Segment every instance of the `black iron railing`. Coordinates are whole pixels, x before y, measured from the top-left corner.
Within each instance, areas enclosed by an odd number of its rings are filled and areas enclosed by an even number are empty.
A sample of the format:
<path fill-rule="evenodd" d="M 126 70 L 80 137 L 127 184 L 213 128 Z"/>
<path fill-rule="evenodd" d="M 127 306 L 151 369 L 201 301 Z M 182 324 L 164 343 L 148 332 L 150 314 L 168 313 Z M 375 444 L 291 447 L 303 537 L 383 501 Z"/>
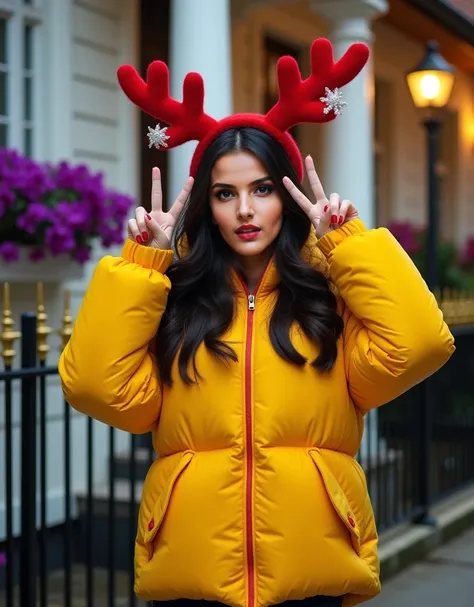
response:
<path fill-rule="evenodd" d="M 0 376 L 0 458 L 4 488 L 0 498 L 0 509 L 4 509 L 4 529 L 0 528 L 0 607 L 46 607 L 50 604 L 74 605 L 77 598 L 86 606 L 127 604 L 131 607 L 137 604 L 133 590 L 133 549 L 139 500 L 144 476 L 154 457 L 149 437 L 127 436 L 74 412 L 51 388 L 50 381 L 57 380 L 57 368 L 46 364 L 40 347 L 42 338 L 38 328 L 38 316 L 25 313 L 21 319 L 21 367 L 13 370 L 10 358 Z M 474 481 L 474 327 L 457 327 L 455 331 L 457 350 L 446 366 L 430 380 L 433 384 L 428 392 L 423 384 L 367 417 L 364 447 L 358 458 L 365 470 L 379 529 L 383 530 L 403 521 L 429 522 L 430 507 L 435 502 Z M 54 468 L 61 471 L 62 515 L 53 523 L 49 519 L 48 476 Z M 51 409 L 59 406 L 53 445 L 48 430 Z M 85 456 L 82 487 L 76 488 L 76 463 Z M 422 434 L 429 438 L 428 449 L 423 446 Z M 78 420 L 85 425 L 80 432 L 74 424 Z M 14 516 L 19 504 L 21 517 Z M 15 469 L 21 477 L 15 480 Z M 423 402 L 431 394 L 431 402 Z M 14 463 L 21 460 L 21 468 Z"/>

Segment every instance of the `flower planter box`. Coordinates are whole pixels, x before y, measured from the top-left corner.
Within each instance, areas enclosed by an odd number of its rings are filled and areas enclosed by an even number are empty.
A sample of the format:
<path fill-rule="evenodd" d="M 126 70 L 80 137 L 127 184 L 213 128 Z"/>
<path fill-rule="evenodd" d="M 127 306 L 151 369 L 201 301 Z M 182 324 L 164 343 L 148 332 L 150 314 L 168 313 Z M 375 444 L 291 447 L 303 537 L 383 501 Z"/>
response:
<path fill-rule="evenodd" d="M 20 257 L 18 261 L 9 263 L 0 260 L 0 283 L 6 282 L 13 283 L 34 283 L 38 282 L 49 283 L 60 283 L 67 280 L 81 280 L 84 276 L 85 268 L 65 255 L 55 257 L 51 257 L 35 262 L 30 261 L 28 257 L 29 250 L 27 246 L 20 249 Z"/>
<path fill-rule="evenodd" d="M 135 203 L 134 198 L 107 188 L 103 172 L 95 173 L 84 164 L 73 165 L 66 161 L 54 164 L 37 162 L 12 149 L 0 148 L 0 282 L 30 283 L 34 282 L 57 283 L 72 279 L 83 279 L 86 269 L 83 264 L 89 260 L 93 249 L 109 248 L 123 243 L 127 219 L 132 214 Z"/>

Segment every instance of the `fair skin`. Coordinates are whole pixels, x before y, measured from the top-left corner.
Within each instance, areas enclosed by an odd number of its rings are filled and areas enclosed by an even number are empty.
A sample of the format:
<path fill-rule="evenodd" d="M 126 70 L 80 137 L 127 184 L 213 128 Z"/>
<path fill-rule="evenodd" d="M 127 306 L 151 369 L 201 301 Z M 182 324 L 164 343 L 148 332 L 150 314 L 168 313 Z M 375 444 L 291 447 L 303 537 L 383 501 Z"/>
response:
<path fill-rule="evenodd" d="M 344 224 L 359 217 L 358 211 L 349 199 L 342 199 L 338 193 L 333 193 L 327 198 L 320 179 L 316 171 L 312 157 L 308 155 L 305 159 L 305 167 L 311 189 L 315 199 L 314 203 L 307 198 L 296 186 L 289 178 L 285 176 L 282 181 L 287 190 L 295 201 L 307 215 L 311 221 L 315 229 L 318 240 L 328 233 L 338 228 Z"/>
<path fill-rule="evenodd" d="M 238 258 L 246 276 L 248 288 L 252 293 L 271 256 L 271 245 L 280 231 L 282 220 L 283 205 L 262 163 L 250 153 L 242 151 L 222 156 L 212 169 L 210 202 L 213 218 L 223 238 Z M 128 237 L 142 245 L 165 250 L 170 248 L 171 236 L 179 216 L 192 189 L 193 180 L 190 176 L 168 213 L 162 210 L 161 172 L 155 167 L 152 174 L 151 212 L 147 213 L 143 207 L 136 207 L 135 218 L 128 221 Z M 286 175 L 282 181 L 291 196 L 307 215 L 315 228 L 317 237 L 321 238 L 333 230 L 358 217 L 358 212 L 351 202 L 335 193 L 327 198 L 311 157 L 307 156 L 305 160 L 306 171 L 315 202 L 310 201 Z M 241 227 L 254 226 L 247 229 L 247 236 L 237 234 Z"/>
<path fill-rule="evenodd" d="M 178 218 L 191 191 L 194 180 L 190 176 L 171 208 L 168 212 L 163 211 L 163 203 L 161 179 L 161 174 L 159 168 L 154 167 L 152 171 L 151 210 L 149 214 L 144 207 L 137 207 L 135 211 L 135 218 L 128 221 L 128 237 L 140 244 L 152 248 L 166 250 L 170 248 L 171 237 Z"/>
<path fill-rule="evenodd" d="M 261 162 L 254 156 L 246 152 L 237 152 L 223 156 L 217 161 L 212 171 L 210 205 L 214 222 L 217 226 L 223 239 L 233 251 L 244 273 L 249 291 L 253 292 L 268 263 L 271 253 L 271 245 L 278 235 L 282 224 L 283 205 L 274 185 Z M 254 226 L 258 232 L 249 227 L 246 235 L 250 239 L 239 237 L 239 231 L 244 226 Z"/>

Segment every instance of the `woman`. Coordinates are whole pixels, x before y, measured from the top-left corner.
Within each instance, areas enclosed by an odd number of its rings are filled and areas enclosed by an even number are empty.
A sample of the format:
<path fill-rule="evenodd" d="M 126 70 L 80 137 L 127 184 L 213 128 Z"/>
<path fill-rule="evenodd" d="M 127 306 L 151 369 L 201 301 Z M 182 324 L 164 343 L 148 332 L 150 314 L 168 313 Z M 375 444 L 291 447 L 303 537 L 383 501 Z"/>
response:
<path fill-rule="evenodd" d="M 264 607 L 294 600 L 321 607 L 350 607 L 375 596 L 380 590 L 376 530 L 364 473 L 354 458 L 361 444 L 365 413 L 393 399 L 440 368 L 453 352 L 453 339 L 432 296 L 412 262 L 386 229 L 366 230 L 353 204 L 334 193 L 327 199 L 310 157 L 304 160 L 315 203 L 302 193 L 300 163 L 288 139 L 257 119 L 245 116 L 212 126 L 215 130 L 201 139 L 191 166 L 192 175 L 169 213 L 163 211 L 159 170 L 153 169 L 151 213 L 140 206 L 129 224 L 129 235 L 120 257 L 105 257 L 98 264 L 77 319 L 71 339 L 60 359 L 60 372 L 66 397 L 74 408 L 105 423 L 132 433 L 152 432 L 157 458 L 145 479 L 136 540 L 136 592 L 142 599 L 156 601 L 206 600 L 237 607 Z M 110 336 L 98 347 L 90 348 L 96 338 Z"/>

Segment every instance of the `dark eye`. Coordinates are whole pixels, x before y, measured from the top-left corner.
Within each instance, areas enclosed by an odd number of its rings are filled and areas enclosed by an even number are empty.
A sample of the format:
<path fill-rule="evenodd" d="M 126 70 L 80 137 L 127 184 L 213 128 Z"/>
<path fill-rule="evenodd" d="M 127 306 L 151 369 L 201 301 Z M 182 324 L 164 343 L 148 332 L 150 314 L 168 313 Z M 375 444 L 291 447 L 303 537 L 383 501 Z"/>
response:
<path fill-rule="evenodd" d="M 268 184 L 263 184 L 257 188 L 256 192 L 258 195 L 262 195 L 264 196 L 270 194 L 274 190 L 273 186 L 272 186 Z"/>
<path fill-rule="evenodd" d="M 219 190 L 216 195 L 218 199 L 222 201 L 228 200 L 233 197 L 233 192 L 229 190 Z"/>

